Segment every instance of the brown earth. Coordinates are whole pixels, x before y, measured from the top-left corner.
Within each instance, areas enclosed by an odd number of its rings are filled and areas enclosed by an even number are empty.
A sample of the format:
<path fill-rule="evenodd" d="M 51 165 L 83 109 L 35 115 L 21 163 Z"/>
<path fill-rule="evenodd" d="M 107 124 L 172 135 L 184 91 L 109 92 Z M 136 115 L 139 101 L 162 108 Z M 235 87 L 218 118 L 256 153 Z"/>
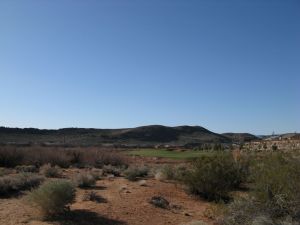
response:
<path fill-rule="evenodd" d="M 76 202 L 70 206 L 71 211 L 66 216 L 50 221 L 42 221 L 37 215 L 34 209 L 26 203 L 26 194 L 22 196 L 5 199 L 0 199 L 0 225 L 16 225 L 20 224 L 37 225 L 47 225 L 51 224 L 60 225 L 155 225 L 180 225 L 192 221 L 203 220 L 209 224 L 213 223 L 203 216 L 204 212 L 209 205 L 209 203 L 194 198 L 186 193 L 180 185 L 170 182 L 160 181 L 150 178 L 146 180 L 146 186 L 140 186 L 138 182 L 133 182 L 129 181 L 124 178 L 105 178 L 97 182 L 96 186 L 90 189 L 77 189 Z M 150 204 L 149 201 L 153 196 L 161 196 L 170 201 L 171 209 L 166 209 L 158 208 Z M 87 201 L 83 200 L 84 193 L 93 191 L 103 198 L 99 202 Z M 68 171 L 70 175 L 76 171 Z"/>

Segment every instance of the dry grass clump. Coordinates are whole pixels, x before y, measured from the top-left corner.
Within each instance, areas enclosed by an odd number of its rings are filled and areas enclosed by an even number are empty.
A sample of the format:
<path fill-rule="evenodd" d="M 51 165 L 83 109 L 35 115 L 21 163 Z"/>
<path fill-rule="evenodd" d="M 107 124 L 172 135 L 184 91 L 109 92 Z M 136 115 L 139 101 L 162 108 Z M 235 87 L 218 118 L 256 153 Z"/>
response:
<path fill-rule="evenodd" d="M 51 166 L 51 164 L 47 164 L 43 165 L 40 169 L 40 172 L 45 176 L 49 178 L 51 178 L 60 177 L 61 175 L 60 168 L 57 166 Z"/>
<path fill-rule="evenodd" d="M 9 196 L 9 195 L 17 193 L 21 191 L 28 190 L 35 187 L 39 186 L 44 180 L 42 176 L 34 174 L 27 173 L 23 173 L 23 174 L 12 175 L 8 175 L 1 177 L 0 178 L 0 196 Z"/>
<path fill-rule="evenodd" d="M 106 199 L 105 199 L 97 194 L 95 191 L 88 191 L 90 192 L 86 192 L 83 196 L 83 201 L 91 201 L 99 203 L 102 203 L 107 202 Z"/>
<path fill-rule="evenodd" d="M 28 199 L 30 203 L 37 207 L 42 215 L 46 217 L 51 217 L 62 213 L 67 210 L 69 205 L 75 201 L 75 192 L 76 192 L 75 188 L 71 182 L 64 180 L 57 180 L 53 181 L 43 184 L 39 188 L 34 190 L 29 194 Z"/>
<path fill-rule="evenodd" d="M 92 174 L 88 172 L 84 172 L 77 174 L 73 177 L 73 181 L 78 187 L 85 188 L 91 187 L 95 185 L 96 181 L 96 180 L 93 175 L 94 174 Z"/>
<path fill-rule="evenodd" d="M 125 171 L 124 173 L 126 178 L 131 181 L 135 181 L 139 179 L 140 178 L 145 177 L 147 176 L 149 172 L 149 168 L 145 166 L 137 167 L 139 166 L 133 166 L 135 167 L 130 167 L 126 170 Z"/>

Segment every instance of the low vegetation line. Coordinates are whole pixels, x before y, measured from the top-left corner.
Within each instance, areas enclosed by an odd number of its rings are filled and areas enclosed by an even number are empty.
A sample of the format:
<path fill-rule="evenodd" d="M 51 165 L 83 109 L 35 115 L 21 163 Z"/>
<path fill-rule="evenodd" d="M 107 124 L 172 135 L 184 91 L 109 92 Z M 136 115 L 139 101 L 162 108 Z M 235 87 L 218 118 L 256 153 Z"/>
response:
<path fill-rule="evenodd" d="M 171 150 L 163 149 L 141 149 L 139 150 L 131 150 L 127 152 L 127 154 L 132 156 L 151 157 L 165 158 L 174 159 L 178 159 L 176 160 L 185 159 L 191 159 L 199 157 L 203 155 L 211 154 L 209 152 L 201 151 L 184 150 L 184 151 Z"/>

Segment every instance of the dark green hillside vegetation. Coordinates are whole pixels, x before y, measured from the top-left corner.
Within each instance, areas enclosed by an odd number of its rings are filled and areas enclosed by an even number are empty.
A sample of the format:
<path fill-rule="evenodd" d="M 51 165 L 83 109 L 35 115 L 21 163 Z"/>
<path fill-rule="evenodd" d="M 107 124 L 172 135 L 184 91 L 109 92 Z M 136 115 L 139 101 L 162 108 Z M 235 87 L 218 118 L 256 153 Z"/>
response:
<path fill-rule="evenodd" d="M 214 133 L 200 126 L 186 126 L 170 127 L 158 125 L 153 125 L 151 126 L 146 126 L 134 128 L 118 129 L 95 129 L 73 128 L 67 128 L 55 130 L 42 130 L 31 128 L 24 129 L 0 127 L 0 139 L 2 144 L 28 145 L 33 144 L 42 144 L 46 146 L 56 145 L 57 146 L 61 145 L 68 146 L 83 146 L 108 145 L 137 146 L 135 145 L 144 146 L 153 146 L 159 144 L 164 144 L 180 146 L 189 144 L 212 143 L 230 143 L 231 139 L 222 135 Z"/>

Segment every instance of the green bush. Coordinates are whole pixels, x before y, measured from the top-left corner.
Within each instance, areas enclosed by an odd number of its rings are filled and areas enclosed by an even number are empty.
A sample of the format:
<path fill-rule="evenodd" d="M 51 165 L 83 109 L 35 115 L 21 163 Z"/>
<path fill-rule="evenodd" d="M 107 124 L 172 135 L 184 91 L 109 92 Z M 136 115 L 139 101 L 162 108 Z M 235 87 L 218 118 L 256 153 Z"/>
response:
<path fill-rule="evenodd" d="M 84 173 L 80 173 L 74 176 L 73 181 L 78 187 L 85 188 L 94 186 L 96 182 L 96 180 L 93 175 L 93 174 L 85 172 Z"/>
<path fill-rule="evenodd" d="M 204 155 L 195 160 L 192 164 L 192 167 L 183 178 L 184 183 L 186 184 L 191 192 L 211 201 L 211 200 L 218 201 L 220 200 L 227 201 L 230 199 L 229 192 L 233 190 L 238 187 L 244 181 L 246 177 L 244 168 L 238 161 L 233 158 L 232 154 L 228 153 L 222 153 L 221 152 L 208 155 Z"/>
<path fill-rule="evenodd" d="M 57 166 L 51 166 L 51 164 L 47 164 L 43 165 L 40 169 L 40 172 L 44 175 L 49 178 L 60 177 L 60 168 Z"/>
<path fill-rule="evenodd" d="M 254 184 L 253 186 L 255 199 L 265 206 L 269 212 L 272 217 L 279 217 L 287 215 L 294 217 L 297 215 L 300 215 L 300 194 L 299 190 L 300 186 L 300 160 L 294 157 L 289 154 L 277 153 L 273 153 L 266 156 L 258 162 L 253 171 L 253 176 Z"/>
<path fill-rule="evenodd" d="M 67 209 L 68 205 L 74 202 L 75 198 L 75 189 L 72 183 L 68 181 L 62 180 L 52 181 L 41 185 L 38 189 L 34 190 L 29 194 L 28 198 L 29 202 L 36 206 L 44 216 L 49 217 L 62 213 Z"/>
<path fill-rule="evenodd" d="M 136 167 L 131 167 L 127 169 L 124 173 L 126 178 L 131 181 L 135 181 L 139 178 L 148 176 L 149 168 L 145 166 L 140 167 L 134 166 Z"/>
<path fill-rule="evenodd" d="M 5 196 L 20 192 L 21 191 L 30 189 L 38 186 L 43 182 L 44 178 L 41 176 L 34 174 L 27 173 L 23 173 L 23 174 L 12 175 L 8 175 L 1 177 L 0 178 L 0 196 Z"/>

